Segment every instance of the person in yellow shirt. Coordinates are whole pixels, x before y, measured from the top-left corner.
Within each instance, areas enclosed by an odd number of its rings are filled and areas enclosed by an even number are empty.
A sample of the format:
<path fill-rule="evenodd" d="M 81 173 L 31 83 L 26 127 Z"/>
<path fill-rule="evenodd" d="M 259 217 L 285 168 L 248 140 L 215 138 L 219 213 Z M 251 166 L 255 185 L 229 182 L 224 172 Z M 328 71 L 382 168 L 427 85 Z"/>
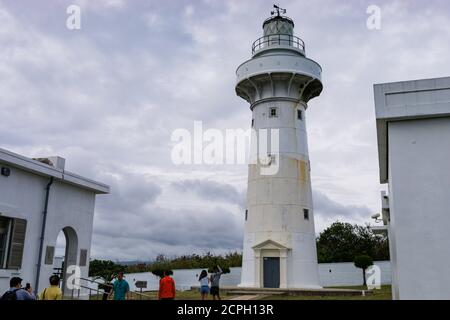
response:
<path fill-rule="evenodd" d="M 60 279 L 58 275 L 53 275 L 49 278 L 50 286 L 44 289 L 39 295 L 39 299 L 42 300 L 62 300 L 62 292 L 59 286 Z"/>

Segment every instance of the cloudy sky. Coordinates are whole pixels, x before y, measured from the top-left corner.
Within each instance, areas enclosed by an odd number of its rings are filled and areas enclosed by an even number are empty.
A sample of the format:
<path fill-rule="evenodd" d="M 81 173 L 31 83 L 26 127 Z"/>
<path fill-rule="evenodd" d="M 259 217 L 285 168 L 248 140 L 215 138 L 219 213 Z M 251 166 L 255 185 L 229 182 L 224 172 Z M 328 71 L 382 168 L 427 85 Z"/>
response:
<path fill-rule="evenodd" d="M 0 147 L 31 157 L 58 155 L 66 158 L 66 169 L 108 184 L 113 188 L 111 194 L 97 199 L 92 252 L 93 257 L 126 260 L 147 260 L 160 253 L 170 255 L 211 251 L 219 253 L 241 249 L 247 173 L 246 165 L 205 165 L 177 166 L 171 162 L 171 133 L 178 128 L 193 130 L 194 121 L 203 121 L 204 128 L 231 129 L 249 129 L 251 116 L 247 103 L 234 94 L 235 68 L 251 56 L 251 43 L 262 35 L 261 22 L 270 15 L 272 1 L 239 0 L 153 1 L 95 0 L 0 1 Z M 374 108 L 372 87 L 374 83 L 444 76 L 450 75 L 450 6 L 447 0 L 361 1 L 324 0 L 316 1 L 285 0 L 281 4 L 296 23 L 295 33 L 305 41 L 307 55 L 322 65 L 324 90 L 320 97 L 311 101 L 308 111 L 308 132 L 317 233 L 336 220 L 360 223 L 369 222 L 371 214 L 380 210 L 379 192 L 386 187 L 379 184 Z M 81 9 L 81 30 L 71 30 L 66 27 L 67 7 L 76 3 Z M 368 5 L 378 5 L 381 9 L 381 30 L 369 30 L 366 25 Z"/>

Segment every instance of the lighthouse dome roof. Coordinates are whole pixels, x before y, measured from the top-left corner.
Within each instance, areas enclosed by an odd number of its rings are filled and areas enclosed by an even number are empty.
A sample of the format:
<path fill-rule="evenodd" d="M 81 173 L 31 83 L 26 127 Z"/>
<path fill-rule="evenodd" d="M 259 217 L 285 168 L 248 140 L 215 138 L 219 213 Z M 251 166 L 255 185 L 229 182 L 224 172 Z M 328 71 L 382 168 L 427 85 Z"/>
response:
<path fill-rule="evenodd" d="M 276 15 L 265 20 L 263 24 L 264 36 L 267 36 L 276 34 L 293 35 L 294 23 L 290 18 L 283 16 Z"/>

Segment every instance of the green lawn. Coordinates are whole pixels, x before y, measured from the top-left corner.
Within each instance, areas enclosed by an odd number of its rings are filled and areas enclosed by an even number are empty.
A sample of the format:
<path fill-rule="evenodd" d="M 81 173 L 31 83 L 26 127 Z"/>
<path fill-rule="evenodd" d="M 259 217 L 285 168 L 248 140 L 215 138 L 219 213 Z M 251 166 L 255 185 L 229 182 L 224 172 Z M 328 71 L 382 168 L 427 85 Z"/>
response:
<path fill-rule="evenodd" d="M 365 296 L 325 296 L 321 297 L 317 296 L 268 296 L 263 298 L 262 300 L 392 300 L 391 289 L 391 285 L 385 285 L 387 286 L 382 286 L 380 290 L 374 290 L 373 294 Z M 335 287 L 333 288 L 348 289 L 355 289 L 362 290 L 366 288 L 362 286 L 354 286 L 352 287 Z"/>

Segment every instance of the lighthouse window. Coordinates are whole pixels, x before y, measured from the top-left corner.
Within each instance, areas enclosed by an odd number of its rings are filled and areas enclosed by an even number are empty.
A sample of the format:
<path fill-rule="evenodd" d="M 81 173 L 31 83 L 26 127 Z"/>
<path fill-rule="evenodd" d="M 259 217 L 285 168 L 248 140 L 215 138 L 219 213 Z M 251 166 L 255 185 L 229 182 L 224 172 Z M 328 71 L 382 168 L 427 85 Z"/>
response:
<path fill-rule="evenodd" d="M 269 109 L 269 116 L 272 117 L 277 117 L 278 115 L 278 109 L 275 107 L 273 107 Z"/>
<path fill-rule="evenodd" d="M 254 119 L 252 119 L 251 126 L 252 127 L 254 127 Z"/>
<path fill-rule="evenodd" d="M 247 221 L 248 217 L 248 210 L 245 210 L 245 221 Z"/>
<path fill-rule="evenodd" d="M 297 116 L 298 120 L 303 120 L 303 117 L 302 110 L 298 109 L 297 112 Z"/>
<path fill-rule="evenodd" d="M 303 209 L 304 217 L 305 220 L 309 220 L 309 209 Z"/>

